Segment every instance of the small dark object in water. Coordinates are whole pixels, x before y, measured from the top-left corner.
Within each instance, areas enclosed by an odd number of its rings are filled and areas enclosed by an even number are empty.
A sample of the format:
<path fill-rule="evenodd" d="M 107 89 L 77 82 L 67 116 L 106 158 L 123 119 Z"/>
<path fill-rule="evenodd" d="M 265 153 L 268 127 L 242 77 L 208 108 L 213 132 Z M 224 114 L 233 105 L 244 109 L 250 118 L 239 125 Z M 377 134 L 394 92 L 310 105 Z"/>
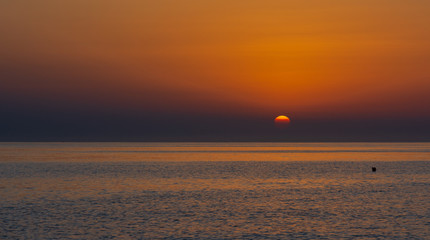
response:
<path fill-rule="evenodd" d="M 376 172 L 376 167 L 372 167 L 372 172 Z"/>

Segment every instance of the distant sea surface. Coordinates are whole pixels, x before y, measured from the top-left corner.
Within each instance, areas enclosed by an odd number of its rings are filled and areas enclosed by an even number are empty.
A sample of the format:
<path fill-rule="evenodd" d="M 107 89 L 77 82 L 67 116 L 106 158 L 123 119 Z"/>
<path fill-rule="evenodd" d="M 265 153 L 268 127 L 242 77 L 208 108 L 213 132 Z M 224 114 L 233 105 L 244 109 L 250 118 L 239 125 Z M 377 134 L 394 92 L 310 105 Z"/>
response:
<path fill-rule="evenodd" d="M 242 239 L 430 239 L 430 143 L 0 143 L 0 239 Z"/>

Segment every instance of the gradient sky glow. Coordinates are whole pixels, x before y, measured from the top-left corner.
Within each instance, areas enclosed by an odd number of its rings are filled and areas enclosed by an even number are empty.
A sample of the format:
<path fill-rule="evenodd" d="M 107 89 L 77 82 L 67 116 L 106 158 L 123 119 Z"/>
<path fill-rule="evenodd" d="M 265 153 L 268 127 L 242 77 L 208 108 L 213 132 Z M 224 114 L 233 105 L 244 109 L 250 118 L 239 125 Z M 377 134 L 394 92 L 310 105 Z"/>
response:
<path fill-rule="evenodd" d="M 403 1 L 397 0 L 324 1 L 254 0 L 241 1 L 211 0 L 158 0 L 154 1 L 140 0 L 40 0 L 36 1 L 0 1 L 0 110 L 2 114 L 0 140 L 143 140 L 191 140 L 195 139 L 216 140 L 393 140 L 430 140 L 430 128 L 427 123 L 430 118 L 430 1 L 424 0 Z M 292 120 L 291 131 L 282 135 L 273 130 L 273 117 L 286 113 Z"/>

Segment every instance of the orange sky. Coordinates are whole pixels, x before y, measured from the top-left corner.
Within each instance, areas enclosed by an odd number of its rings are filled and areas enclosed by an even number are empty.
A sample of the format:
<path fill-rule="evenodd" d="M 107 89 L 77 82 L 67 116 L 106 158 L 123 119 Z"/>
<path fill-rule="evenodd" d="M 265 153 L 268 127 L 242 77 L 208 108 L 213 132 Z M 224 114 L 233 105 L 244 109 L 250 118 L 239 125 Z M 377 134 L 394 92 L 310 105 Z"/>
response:
<path fill-rule="evenodd" d="M 52 105 L 109 109 L 114 108 L 135 111 L 153 111 L 218 114 L 240 114 L 259 116 L 285 114 L 307 118 L 351 118 L 396 117 L 400 115 L 414 117 L 429 117 L 430 87 L 430 0 L 403 1 L 397 0 L 324 1 L 318 0 L 297 1 L 279 0 L 260 1 L 192 0 L 158 0 L 154 1 L 138 0 L 65 0 L 40 0 L 36 1 L 0 1 L 0 75 L 2 99 L 12 104 L 33 105 Z"/>

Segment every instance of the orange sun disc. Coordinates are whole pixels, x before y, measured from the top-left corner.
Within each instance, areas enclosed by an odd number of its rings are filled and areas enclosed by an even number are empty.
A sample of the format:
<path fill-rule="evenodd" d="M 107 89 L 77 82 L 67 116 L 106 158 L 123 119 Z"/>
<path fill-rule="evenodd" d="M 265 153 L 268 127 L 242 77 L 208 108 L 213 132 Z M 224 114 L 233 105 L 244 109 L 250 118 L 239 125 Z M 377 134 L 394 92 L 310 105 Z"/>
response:
<path fill-rule="evenodd" d="M 280 128 L 284 128 L 288 126 L 290 122 L 290 120 L 287 116 L 281 115 L 277 117 L 276 117 L 274 121 L 276 126 Z"/>

